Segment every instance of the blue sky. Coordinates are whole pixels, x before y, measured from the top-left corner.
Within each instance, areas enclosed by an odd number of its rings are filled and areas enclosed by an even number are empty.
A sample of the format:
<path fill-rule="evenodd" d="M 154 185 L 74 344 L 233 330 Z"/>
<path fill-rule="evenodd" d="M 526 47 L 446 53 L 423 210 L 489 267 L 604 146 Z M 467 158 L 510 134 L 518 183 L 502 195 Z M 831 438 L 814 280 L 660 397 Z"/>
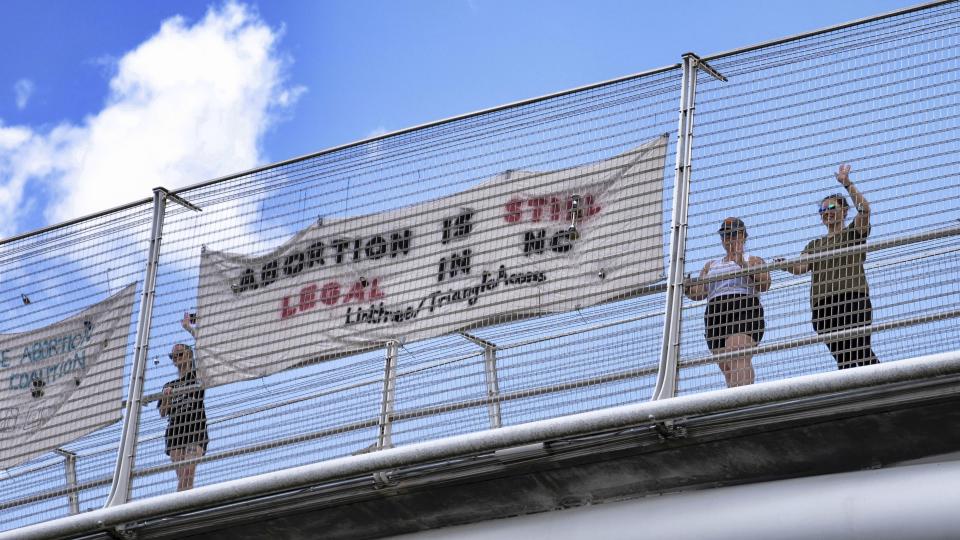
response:
<path fill-rule="evenodd" d="M 405 127 L 670 64 L 687 50 L 705 55 L 913 5 L 903 0 L 679 2 L 449 1 L 263 2 L 40 2 L 7 0 L 0 24 L 0 44 L 7 53 L 0 67 L 0 238 L 149 196 L 154 185 L 175 188 Z"/>

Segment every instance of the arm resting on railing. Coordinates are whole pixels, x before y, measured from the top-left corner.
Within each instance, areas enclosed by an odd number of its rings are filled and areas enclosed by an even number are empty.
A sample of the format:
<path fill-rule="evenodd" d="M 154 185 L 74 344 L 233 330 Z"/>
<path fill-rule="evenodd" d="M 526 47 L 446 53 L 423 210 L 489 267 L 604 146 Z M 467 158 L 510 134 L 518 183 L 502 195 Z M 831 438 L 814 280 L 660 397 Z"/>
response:
<path fill-rule="evenodd" d="M 701 300 L 707 297 L 708 291 L 706 284 L 695 282 L 693 284 L 685 285 L 684 288 L 684 292 L 687 297 L 692 300 Z M 704 266 L 699 275 L 698 281 L 703 279 L 709 271 L 712 261 L 708 261 Z"/>
<path fill-rule="evenodd" d="M 754 289 L 757 294 L 765 292 L 770 288 L 771 282 L 770 273 L 767 271 L 757 273 L 752 276 L 754 283 Z M 767 263 L 760 257 L 751 256 L 747 264 L 747 268 L 761 266 Z"/>

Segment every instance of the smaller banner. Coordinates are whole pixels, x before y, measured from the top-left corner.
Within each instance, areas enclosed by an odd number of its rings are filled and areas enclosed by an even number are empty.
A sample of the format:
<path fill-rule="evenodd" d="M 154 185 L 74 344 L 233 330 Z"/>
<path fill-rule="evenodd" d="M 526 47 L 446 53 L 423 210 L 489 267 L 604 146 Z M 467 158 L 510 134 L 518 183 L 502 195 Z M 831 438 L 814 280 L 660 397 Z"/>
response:
<path fill-rule="evenodd" d="M 121 418 L 124 359 L 128 341 L 135 295 L 135 284 L 131 284 L 109 298 L 65 320 L 40 329 L 14 334 L 0 334 L 0 469 L 12 467 L 108 425 Z"/>

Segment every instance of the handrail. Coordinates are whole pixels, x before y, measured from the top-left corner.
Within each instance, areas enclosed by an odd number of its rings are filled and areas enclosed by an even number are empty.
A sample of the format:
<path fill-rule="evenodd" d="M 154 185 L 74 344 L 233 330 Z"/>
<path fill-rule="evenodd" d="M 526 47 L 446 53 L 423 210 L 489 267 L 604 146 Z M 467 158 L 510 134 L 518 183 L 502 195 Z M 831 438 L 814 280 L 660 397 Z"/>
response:
<path fill-rule="evenodd" d="M 646 367 L 620 371 L 566 382 L 503 393 L 496 396 L 486 396 L 440 405 L 433 405 L 409 410 L 392 412 L 389 421 L 406 420 L 522 399 L 651 375 L 657 373 L 657 365 Z M 943 319 L 960 317 L 960 309 L 828 333 L 820 334 L 719 355 L 681 361 L 681 367 L 689 367 L 706 364 L 752 351 L 756 354 L 834 340 L 845 339 L 878 331 L 904 327 Z M 305 434 L 296 435 L 273 441 L 250 445 L 189 460 L 180 463 L 204 463 L 289 445 L 302 443 L 332 435 L 341 434 L 377 426 L 379 417 L 371 418 Z M 176 468 L 172 463 L 134 471 L 134 476 L 141 477 Z"/>
<path fill-rule="evenodd" d="M 809 264 L 832 258 L 870 252 L 922 242 L 960 235 L 960 226 L 951 226 L 867 243 L 790 258 L 786 258 L 732 272 L 728 272 L 706 276 L 702 278 L 692 278 L 684 281 L 685 287 L 741 277 L 774 270 L 782 270 L 794 264 Z"/>
<path fill-rule="evenodd" d="M 72 493 L 79 493 L 84 490 L 104 486 L 109 486 L 112 482 L 112 475 L 106 476 L 100 478 L 79 483 L 73 488 L 58 488 L 52 489 L 25 497 L 8 501 L 0 502 L 0 510 L 5 510 L 7 509 L 52 499 L 59 498 Z"/>

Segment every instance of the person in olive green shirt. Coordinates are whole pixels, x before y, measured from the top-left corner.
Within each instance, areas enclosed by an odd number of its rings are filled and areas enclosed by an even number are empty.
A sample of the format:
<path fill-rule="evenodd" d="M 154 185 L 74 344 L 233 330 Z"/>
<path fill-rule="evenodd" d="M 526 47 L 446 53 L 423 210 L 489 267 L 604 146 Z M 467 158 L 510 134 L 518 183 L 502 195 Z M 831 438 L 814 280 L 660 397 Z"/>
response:
<path fill-rule="evenodd" d="M 869 287 L 864 270 L 865 252 L 835 256 L 809 263 L 796 263 L 786 267 L 787 271 L 796 275 L 812 272 L 810 296 L 813 326 L 818 335 L 872 324 L 872 306 L 870 300 Z M 803 256 L 864 244 L 871 231 L 869 203 L 849 178 L 850 166 L 842 163 L 834 177 L 847 190 L 857 209 L 857 216 L 846 226 L 846 219 L 849 207 L 846 197 L 841 194 L 829 195 L 821 201 L 819 211 L 822 222 L 827 229 L 827 234 L 808 243 L 803 251 Z M 871 337 L 869 333 L 860 336 L 828 341 L 827 344 L 840 369 L 876 364 L 878 360 L 871 347 Z"/>

